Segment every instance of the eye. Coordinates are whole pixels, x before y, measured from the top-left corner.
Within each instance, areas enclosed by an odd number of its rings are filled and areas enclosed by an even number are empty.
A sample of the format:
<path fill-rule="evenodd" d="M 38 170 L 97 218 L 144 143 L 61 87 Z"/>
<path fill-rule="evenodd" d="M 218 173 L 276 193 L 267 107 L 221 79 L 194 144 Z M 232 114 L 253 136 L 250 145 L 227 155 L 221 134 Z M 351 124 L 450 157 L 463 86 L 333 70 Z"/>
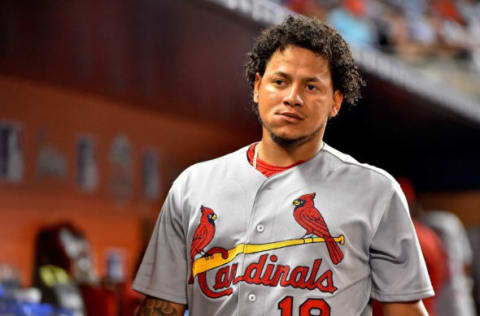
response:
<path fill-rule="evenodd" d="M 316 86 L 311 84 L 307 84 L 307 87 L 306 85 L 307 90 L 312 91 L 318 90 L 317 89 L 317 87 Z"/>
<path fill-rule="evenodd" d="M 282 79 L 274 79 L 273 82 L 275 85 L 280 86 L 284 84 L 286 82 Z"/>

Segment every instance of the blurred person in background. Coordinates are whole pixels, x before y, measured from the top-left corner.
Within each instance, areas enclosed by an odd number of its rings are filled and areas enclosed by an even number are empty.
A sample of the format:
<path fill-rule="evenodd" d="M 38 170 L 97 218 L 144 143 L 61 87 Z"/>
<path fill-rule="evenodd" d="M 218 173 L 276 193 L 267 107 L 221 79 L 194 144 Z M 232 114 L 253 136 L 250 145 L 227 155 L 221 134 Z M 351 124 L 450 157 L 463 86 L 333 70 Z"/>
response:
<path fill-rule="evenodd" d="M 476 71 L 480 71 L 480 2 L 476 0 L 458 0 L 457 5 L 458 9 L 466 23 L 466 28 L 468 33 L 466 38 L 468 47 L 471 55 L 471 59 L 476 69 Z"/>
<path fill-rule="evenodd" d="M 480 3 L 475 0 L 428 0 L 331 0 L 327 1 L 313 0 L 292 0 L 283 2 L 286 6 L 300 14 L 315 17 L 328 21 L 332 26 L 336 27 L 349 43 L 358 47 L 371 47 L 378 48 L 386 53 L 393 54 L 408 62 L 422 66 L 423 62 L 435 62 L 439 57 L 442 64 L 449 61 L 453 63 L 460 61 L 472 62 L 476 70 L 480 69 Z"/>
<path fill-rule="evenodd" d="M 326 21 L 327 15 L 330 10 L 337 5 L 337 0 L 291 0 L 286 3 L 286 6 L 290 9 L 300 14 L 311 17 L 315 17 L 322 21 Z"/>
<path fill-rule="evenodd" d="M 461 15 L 453 1 L 449 0 L 435 0 L 430 2 L 430 4 L 426 12 L 430 24 L 436 33 L 437 41 L 436 45 L 437 50 L 436 53 L 437 57 L 464 59 L 467 57 L 469 37 L 465 25 L 465 21 Z"/>
<path fill-rule="evenodd" d="M 421 299 L 432 296 L 433 291 L 403 193 L 393 178 L 382 170 L 363 164 L 325 144 L 323 138 L 327 122 L 338 114 L 343 102 L 352 105 L 358 101 L 363 82 L 346 43 L 336 31 L 315 19 L 289 17 L 282 24 L 274 26 L 263 32 L 248 55 L 246 74 L 253 92 L 254 109 L 262 126 L 262 139 L 231 154 L 192 166 L 182 173 L 172 186 L 162 209 L 147 250 L 134 282 L 134 289 L 148 295 L 136 315 L 182 315 L 187 305 L 191 316 L 236 315 L 291 315 L 299 310 L 301 315 L 371 315 L 370 296 L 383 302 L 383 310 L 386 316 L 427 315 Z"/>
<path fill-rule="evenodd" d="M 480 312 L 480 228 L 479 224 L 469 228 L 468 231 L 468 236 L 471 243 L 472 248 L 473 252 L 472 269 L 472 277 L 474 282 L 473 293 L 474 300 L 476 307 L 477 312 Z"/>
<path fill-rule="evenodd" d="M 437 298 L 437 315 L 442 316 L 474 316 L 476 315 L 472 292 L 473 281 L 470 274 L 473 258 L 472 248 L 465 229 L 458 217 L 452 213 L 444 211 L 427 211 L 422 217 L 422 221 L 436 231 L 442 240 L 447 253 L 449 273 L 450 277 L 446 283 L 444 288 L 439 294 Z"/>
<path fill-rule="evenodd" d="M 390 54 L 394 54 L 404 60 L 415 60 L 427 53 L 428 46 L 424 35 L 424 40 L 421 42 L 416 41 L 412 36 L 410 26 L 402 7 L 394 4 L 387 4 L 382 5 L 382 11 L 375 12 L 375 18 L 378 34 L 379 32 L 379 46 L 382 51 Z M 430 43 L 433 39 L 433 31 L 427 41 Z"/>
<path fill-rule="evenodd" d="M 456 215 L 445 211 L 425 211 L 417 200 L 414 187 L 410 180 L 400 177 L 399 182 L 407 198 L 419 240 L 427 265 L 430 277 L 436 293 L 436 297 L 423 300 L 430 315 L 445 316 L 476 316 L 472 293 L 472 281 L 470 274 L 473 257 L 472 250 L 465 228 Z"/>
<path fill-rule="evenodd" d="M 371 21 L 367 18 L 367 5 L 366 0 L 343 0 L 340 6 L 330 11 L 327 18 L 328 22 L 337 29 L 347 42 L 348 43 L 353 46 L 363 48 L 368 47 L 372 47 L 377 43 L 376 33 Z"/>

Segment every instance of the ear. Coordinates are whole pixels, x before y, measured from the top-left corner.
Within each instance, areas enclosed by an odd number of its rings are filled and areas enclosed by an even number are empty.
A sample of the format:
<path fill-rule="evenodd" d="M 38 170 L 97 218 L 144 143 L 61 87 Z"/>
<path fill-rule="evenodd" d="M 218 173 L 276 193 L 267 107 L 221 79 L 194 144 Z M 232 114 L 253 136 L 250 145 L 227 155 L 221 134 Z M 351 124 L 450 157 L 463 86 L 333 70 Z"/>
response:
<path fill-rule="evenodd" d="M 330 113 L 330 117 L 334 117 L 339 113 L 343 100 L 343 95 L 339 90 L 335 90 L 333 94 L 333 103 L 332 108 Z"/>
<path fill-rule="evenodd" d="M 254 85 L 253 98 L 254 103 L 256 103 L 258 104 L 259 95 L 259 90 L 262 78 L 262 76 L 258 73 L 256 73 Z"/>

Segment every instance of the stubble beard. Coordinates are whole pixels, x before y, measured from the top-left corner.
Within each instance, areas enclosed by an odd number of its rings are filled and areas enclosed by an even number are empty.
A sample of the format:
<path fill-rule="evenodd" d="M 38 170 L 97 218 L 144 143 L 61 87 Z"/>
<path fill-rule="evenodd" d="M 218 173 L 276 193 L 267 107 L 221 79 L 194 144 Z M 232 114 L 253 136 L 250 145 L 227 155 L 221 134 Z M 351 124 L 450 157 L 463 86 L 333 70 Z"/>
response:
<path fill-rule="evenodd" d="M 295 138 L 288 138 L 280 136 L 274 133 L 269 126 L 267 126 L 261 119 L 259 115 L 258 117 L 259 121 L 262 126 L 267 130 L 269 134 L 271 139 L 278 145 L 283 148 L 288 149 L 299 147 L 299 146 L 308 142 L 317 136 L 322 130 L 326 125 L 326 123 L 321 125 L 312 133 L 308 135 L 302 136 Z"/>

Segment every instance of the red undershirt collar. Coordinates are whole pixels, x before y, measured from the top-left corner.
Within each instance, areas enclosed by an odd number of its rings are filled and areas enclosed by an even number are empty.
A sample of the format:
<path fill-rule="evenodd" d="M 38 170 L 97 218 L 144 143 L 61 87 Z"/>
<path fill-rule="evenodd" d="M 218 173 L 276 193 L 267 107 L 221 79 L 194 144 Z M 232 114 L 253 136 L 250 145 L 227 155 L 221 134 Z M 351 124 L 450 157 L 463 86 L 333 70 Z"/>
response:
<path fill-rule="evenodd" d="M 283 167 L 279 166 L 275 166 L 268 163 L 257 158 L 257 170 L 259 171 L 267 177 L 270 177 L 276 174 L 286 170 L 290 168 L 300 164 L 304 162 L 305 161 L 299 161 L 295 163 L 288 166 Z M 247 152 L 247 157 L 250 164 L 253 164 L 253 159 L 255 146 L 259 143 L 253 143 L 249 148 Z"/>

